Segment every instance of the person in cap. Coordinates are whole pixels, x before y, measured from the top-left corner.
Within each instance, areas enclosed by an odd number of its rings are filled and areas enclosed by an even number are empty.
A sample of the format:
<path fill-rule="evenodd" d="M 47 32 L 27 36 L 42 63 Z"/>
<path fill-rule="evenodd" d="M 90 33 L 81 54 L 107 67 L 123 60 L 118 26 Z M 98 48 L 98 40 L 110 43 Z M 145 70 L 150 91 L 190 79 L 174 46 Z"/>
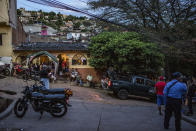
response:
<path fill-rule="evenodd" d="M 181 129 L 181 109 L 182 95 L 184 95 L 186 93 L 187 89 L 187 87 L 185 83 L 181 82 L 182 80 L 182 74 L 180 72 L 176 72 L 172 74 L 174 79 L 167 83 L 163 91 L 164 95 L 165 95 L 167 100 L 166 101 L 165 117 L 164 120 L 164 127 L 165 129 L 169 129 L 169 122 L 172 115 L 172 112 L 174 112 L 175 120 L 175 125 L 176 131 L 180 131 Z"/>
<path fill-rule="evenodd" d="M 164 77 L 162 76 L 161 75 L 159 79 L 161 80 L 159 81 L 155 84 L 155 86 L 157 97 L 157 103 L 160 116 L 161 115 L 162 115 L 161 109 L 161 105 L 164 105 L 165 103 L 165 101 L 163 93 L 164 88 L 166 84 L 164 81 Z"/>

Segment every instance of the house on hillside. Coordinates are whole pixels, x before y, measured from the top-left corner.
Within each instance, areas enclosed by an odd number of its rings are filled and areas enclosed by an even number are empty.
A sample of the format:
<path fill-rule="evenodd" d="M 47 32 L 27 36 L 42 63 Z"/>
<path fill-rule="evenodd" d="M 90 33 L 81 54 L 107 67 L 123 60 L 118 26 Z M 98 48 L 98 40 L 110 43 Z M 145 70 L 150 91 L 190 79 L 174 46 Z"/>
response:
<path fill-rule="evenodd" d="M 79 40 L 83 42 L 87 42 L 86 41 L 82 41 L 82 39 L 85 40 L 89 40 L 91 35 L 89 34 L 91 33 L 81 32 L 69 32 L 71 33 L 67 33 L 67 40 L 79 41 L 77 40 Z"/>
<path fill-rule="evenodd" d="M 34 24 L 30 25 L 24 25 L 23 27 L 25 31 L 25 32 L 38 35 L 41 35 L 42 27 L 42 25 L 40 24 Z M 48 26 L 47 29 L 47 35 L 55 35 L 57 32 L 57 30 L 53 29 L 53 28 Z"/>

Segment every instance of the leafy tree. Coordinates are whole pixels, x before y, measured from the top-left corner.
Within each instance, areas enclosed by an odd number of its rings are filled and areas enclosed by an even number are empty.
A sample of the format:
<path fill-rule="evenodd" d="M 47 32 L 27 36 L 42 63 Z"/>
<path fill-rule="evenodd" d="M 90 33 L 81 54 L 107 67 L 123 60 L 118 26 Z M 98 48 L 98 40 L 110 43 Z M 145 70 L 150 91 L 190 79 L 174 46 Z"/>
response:
<path fill-rule="evenodd" d="M 34 24 L 33 20 L 29 20 L 28 24 L 29 23 L 30 24 Z"/>
<path fill-rule="evenodd" d="M 158 48 L 155 44 L 147 42 L 144 42 L 144 39 L 138 34 L 134 32 L 104 32 L 100 34 L 91 38 L 91 42 L 89 46 L 89 50 L 91 55 L 90 61 L 90 65 L 96 68 L 104 71 L 108 69 L 109 67 L 113 67 L 117 72 L 121 73 L 125 73 L 129 72 L 135 74 L 144 74 L 153 73 L 155 74 L 160 72 L 160 68 L 164 66 L 164 58 L 163 54 L 159 52 Z"/>
<path fill-rule="evenodd" d="M 82 21 L 83 25 L 87 27 L 92 25 L 91 22 L 87 21 L 83 21 L 83 23 Z"/>
<path fill-rule="evenodd" d="M 17 10 L 17 16 L 21 16 L 22 15 L 22 11 L 18 9 Z"/>
<path fill-rule="evenodd" d="M 58 29 L 59 29 L 62 24 L 63 26 L 62 14 L 60 14 L 60 11 L 57 15 L 57 20 L 55 24 L 57 25 Z"/>
<path fill-rule="evenodd" d="M 116 23 L 126 25 L 128 29 L 133 30 L 141 31 L 141 30 L 149 32 L 149 31 L 153 31 L 160 34 L 161 36 L 164 35 L 166 39 L 172 38 L 173 41 L 192 38 L 196 36 L 196 1 L 194 0 L 89 0 L 88 4 L 91 6 L 91 9 L 96 10 L 102 10 L 101 17 L 108 20 L 112 21 Z"/>
<path fill-rule="evenodd" d="M 82 23 L 78 22 L 74 24 L 73 28 L 75 29 L 79 29 L 79 28 L 81 24 Z"/>
<path fill-rule="evenodd" d="M 84 16 L 83 18 L 82 16 L 78 18 L 81 20 L 84 20 L 88 18 Z"/>
<path fill-rule="evenodd" d="M 76 20 L 76 17 L 71 15 L 70 15 L 66 17 L 65 20 L 66 21 L 71 21 Z"/>
<path fill-rule="evenodd" d="M 52 11 L 50 12 L 49 13 L 49 20 L 53 20 L 55 18 L 56 14 L 56 13 Z"/>
<path fill-rule="evenodd" d="M 42 13 L 42 10 L 37 11 L 41 13 Z"/>

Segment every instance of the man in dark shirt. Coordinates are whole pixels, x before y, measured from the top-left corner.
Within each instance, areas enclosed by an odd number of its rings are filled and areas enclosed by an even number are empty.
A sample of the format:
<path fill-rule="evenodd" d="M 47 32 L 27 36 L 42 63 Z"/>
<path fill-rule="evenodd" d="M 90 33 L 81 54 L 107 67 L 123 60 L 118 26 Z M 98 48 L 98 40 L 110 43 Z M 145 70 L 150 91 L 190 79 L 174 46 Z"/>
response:
<path fill-rule="evenodd" d="M 189 110 L 186 115 L 189 115 L 187 116 L 192 115 L 193 115 L 192 102 L 192 97 L 194 97 L 196 89 L 196 80 L 194 77 L 192 80 L 191 78 L 191 83 L 188 89 L 187 97 L 188 101 L 188 106 Z"/>

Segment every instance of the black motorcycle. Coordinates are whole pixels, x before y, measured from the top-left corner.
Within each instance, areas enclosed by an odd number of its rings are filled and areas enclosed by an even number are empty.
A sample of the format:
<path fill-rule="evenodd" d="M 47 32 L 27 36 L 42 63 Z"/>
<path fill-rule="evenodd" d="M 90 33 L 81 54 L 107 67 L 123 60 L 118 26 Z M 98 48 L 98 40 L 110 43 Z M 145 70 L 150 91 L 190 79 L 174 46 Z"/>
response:
<path fill-rule="evenodd" d="M 37 92 L 33 92 L 33 88 L 28 86 L 26 86 L 24 91 L 21 92 L 25 95 L 21 98 L 19 98 L 15 105 L 14 110 L 15 115 L 20 118 L 22 118 L 25 114 L 28 108 L 29 103 L 31 104 L 35 112 L 40 112 L 41 114 L 40 119 L 44 111 L 49 112 L 52 116 L 57 117 L 61 117 L 65 115 L 67 111 L 67 107 L 66 103 L 67 97 L 65 94 L 57 94 L 47 95 Z"/>

